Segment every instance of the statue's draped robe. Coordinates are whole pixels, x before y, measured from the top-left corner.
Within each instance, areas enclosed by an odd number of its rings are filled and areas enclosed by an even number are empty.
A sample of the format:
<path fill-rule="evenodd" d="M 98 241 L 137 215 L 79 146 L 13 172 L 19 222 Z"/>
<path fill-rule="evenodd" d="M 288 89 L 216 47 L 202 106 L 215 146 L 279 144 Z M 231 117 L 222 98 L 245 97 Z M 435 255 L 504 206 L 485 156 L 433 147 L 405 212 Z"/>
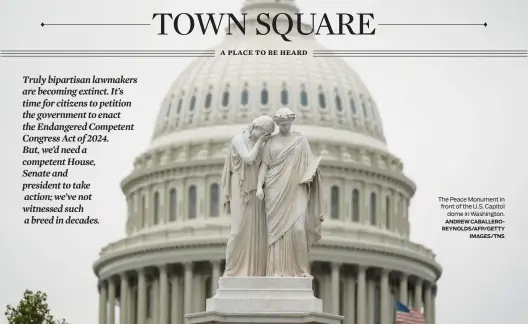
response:
<path fill-rule="evenodd" d="M 258 170 L 261 161 L 260 154 L 252 164 L 245 163 L 232 141 L 224 165 L 222 180 L 224 197 L 223 202 L 225 213 L 230 214 L 231 224 L 231 230 L 226 249 L 226 264 L 224 276 L 265 276 L 267 253 L 267 232 L 263 201 L 256 197 Z M 248 133 L 237 135 L 242 137 L 248 153 L 253 147 L 249 139 Z"/>
<path fill-rule="evenodd" d="M 262 161 L 269 166 L 264 185 L 266 219 L 268 232 L 268 262 L 265 276 L 279 276 L 306 277 L 310 276 L 308 253 L 311 246 L 321 239 L 321 224 L 323 209 L 323 201 L 320 176 L 318 168 L 311 183 L 305 184 L 299 184 L 310 162 L 314 159 L 307 139 L 299 133 L 294 133 L 287 139 L 283 139 L 279 134 L 270 138 L 263 149 Z"/>

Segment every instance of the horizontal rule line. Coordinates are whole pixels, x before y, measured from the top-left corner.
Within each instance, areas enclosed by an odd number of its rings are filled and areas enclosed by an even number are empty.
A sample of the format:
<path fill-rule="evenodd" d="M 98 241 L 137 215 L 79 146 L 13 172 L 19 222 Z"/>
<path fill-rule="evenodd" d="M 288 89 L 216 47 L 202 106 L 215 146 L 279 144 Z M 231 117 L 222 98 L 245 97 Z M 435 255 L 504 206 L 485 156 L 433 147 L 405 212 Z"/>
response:
<path fill-rule="evenodd" d="M 386 58 L 401 57 L 405 57 L 410 58 L 414 57 L 429 58 L 438 58 L 442 57 L 447 58 L 463 58 L 461 57 L 474 58 L 478 57 L 487 58 L 524 58 L 528 55 L 315 55 L 312 57 L 351 57 L 374 58 L 381 58 L 388 57 Z"/>
<path fill-rule="evenodd" d="M 467 24 L 461 23 L 381 23 L 376 25 L 381 26 L 485 26 L 486 28 L 487 24 L 485 23 L 465 23 Z"/>
<path fill-rule="evenodd" d="M 149 26 L 152 24 L 144 23 L 142 24 L 136 23 L 87 23 L 42 23 L 40 24 L 42 27 L 47 26 Z"/>
<path fill-rule="evenodd" d="M 215 55 L 209 55 L 211 54 L 205 55 L 19 55 L 1 54 L 0 57 L 13 58 L 76 58 L 74 57 L 81 58 L 140 58 L 167 58 L 172 57 L 172 58 L 201 57 L 215 57 Z"/>
<path fill-rule="evenodd" d="M 176 52 L 168 53 L 142 52 L 127 53 L 119 52 L 82 52 L 76 53 L 72 52 L 68 53 L 44 52 L 2 52 L 1 55 L 43 55 L 41 56 L 52 55 L 56 56 L 63 55 L 120 55 L 124 56 L 137 55 L 172 55 L 176 56 L 181 55 L 193 55 L 197 56 L 204 55 L 213 55 L 216 53 L 193 52 L 178 53 Z"/>
<path fill-rule="evenodd" d="M 425 55 L 485 55 L 527 55 L 527 52 L 385 52 L 387 53 L 381 52 L 334 52 L 336 53 L 329 52 L 325 53 L 321 52 L 315 53 L 314 51 L 313 55 L 341 56 L 346 55 Z"/>
<path fill-rule="evenodd" d="M 37 49 L 33 50 L 20 49 L 16 50 L 1 50 L 1 52 L 35 52 L 39 53 L 44 52 L 57 53 L 61 53 L 91 52 L 89 53 L 96 52 L 110 52 L 129 53 L 127 52 L 134 53 L 144 52 L 153 53 L 187 53 L 191 52 L 208 53 L 214 53 L 216 50 L 121 50 L 117 49 L 99 50 L 94 49 L 84 50 L 43 50 Z"/>
<path fill-rule="evenodd" d="M 330 53 L 403 53 L 445 53 L 447 52 L 460 53 L 466 52 L 471 53 L 491 52 L 520 53 L 527 53 L 528 50 L 512 50 L 508 49 L 500 50 L 502 49 L 480 50 L 465 50 L 448 49 L 444 50 L 314 50 L 313 53 L 325 53 L 323 54 Z"/>

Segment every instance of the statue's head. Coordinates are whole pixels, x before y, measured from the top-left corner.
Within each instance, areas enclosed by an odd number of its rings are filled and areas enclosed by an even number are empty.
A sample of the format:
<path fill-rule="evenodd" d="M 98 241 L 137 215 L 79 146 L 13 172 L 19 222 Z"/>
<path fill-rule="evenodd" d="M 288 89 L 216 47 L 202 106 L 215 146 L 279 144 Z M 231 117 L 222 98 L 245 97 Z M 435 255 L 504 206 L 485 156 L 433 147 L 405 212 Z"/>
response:
<path fill-rule="evenodd" d="M 271 135 L 274 132 L 275 128 L 275 124 L 272 118 L 268 116 L 264 115 L 257 118 L 250 124 L 248 129 L 250 136 L 251 136 L 256 139 L 260 138 L 262 135 L 267 134 Z"/>
<path fill-rule="evenodd" d="M 274 121 L 278 126 L 280 131 L 284 133 L 286 133 L 290 131 L 291 125 L 295 119 L 295 114 L 288 108 L 281 108 L 279 109 L 278 109 L 273 119 Z"/>

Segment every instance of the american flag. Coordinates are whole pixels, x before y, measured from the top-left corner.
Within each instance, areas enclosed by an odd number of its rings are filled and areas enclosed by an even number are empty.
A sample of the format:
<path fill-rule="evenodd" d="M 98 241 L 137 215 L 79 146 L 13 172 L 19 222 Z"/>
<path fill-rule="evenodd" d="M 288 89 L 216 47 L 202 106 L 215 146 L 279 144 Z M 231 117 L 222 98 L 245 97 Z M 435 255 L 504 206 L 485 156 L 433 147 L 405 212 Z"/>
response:
<path fill-rule="evenodd" d="M 410 309 L 406 306 L 398 301 L 397 300 L 396 309 L 395 324 L 426 324 L 425 320 L 422 314 L 418 310 L 414 309 Z"/>

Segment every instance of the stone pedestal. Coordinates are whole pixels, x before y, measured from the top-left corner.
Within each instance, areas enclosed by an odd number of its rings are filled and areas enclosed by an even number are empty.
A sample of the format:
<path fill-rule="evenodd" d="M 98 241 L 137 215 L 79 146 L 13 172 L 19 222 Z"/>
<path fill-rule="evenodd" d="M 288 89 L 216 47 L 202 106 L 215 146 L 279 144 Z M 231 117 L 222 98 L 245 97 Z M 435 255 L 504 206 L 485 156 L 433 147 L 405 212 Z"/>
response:
<path fill-rule="evenodd" d="M 340 324 L 343 316 L 322 313 L 322 301 L 314 296 L 312 288 L 312 279 L 306 278 L 276 277 L 222 277 L 219 281 L 219 287 L 215 296 L 206 301 L 206 311 L 201 313 L 189 314 L 185 316 L 187 324 L 224 323 L 311 323 Z"/>

